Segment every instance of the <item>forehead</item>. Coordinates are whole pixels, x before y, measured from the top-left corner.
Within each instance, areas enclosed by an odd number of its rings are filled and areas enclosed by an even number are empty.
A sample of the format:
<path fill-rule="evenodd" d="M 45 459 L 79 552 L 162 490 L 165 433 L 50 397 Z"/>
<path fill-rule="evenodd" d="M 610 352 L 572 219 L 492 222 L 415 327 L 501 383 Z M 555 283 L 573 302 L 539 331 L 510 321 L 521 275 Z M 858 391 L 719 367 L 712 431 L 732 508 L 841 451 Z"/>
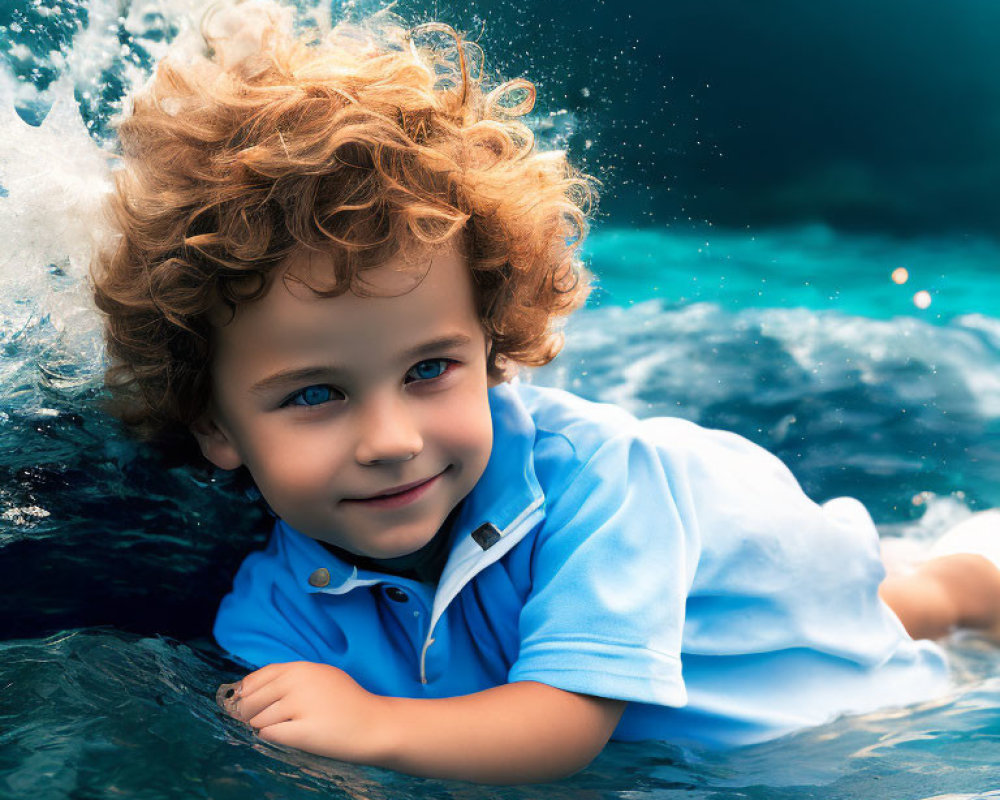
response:
<path fill-rule="evenodd" d="M 458 329 L 468 334 L 470 328 L 478 329 L 471 275 L 464 256 L 456 246 L 396 257 L 382 265 L 365 271 L 354 290 L 332 297 L 319 296 L 312 288 L 329 289 L 331 272 L 327 255 L 299 253 L 284 264 L 263 298 L 239 307 L 232 320 L 216 329 L 216 359 L 249 349 L 262 354 L 286 353 L 317 357 L 349 345 L 367 344 L 369 350 L 390 349 L 400 342 L 415 344 L 414 338 L 421 339 Z"/>

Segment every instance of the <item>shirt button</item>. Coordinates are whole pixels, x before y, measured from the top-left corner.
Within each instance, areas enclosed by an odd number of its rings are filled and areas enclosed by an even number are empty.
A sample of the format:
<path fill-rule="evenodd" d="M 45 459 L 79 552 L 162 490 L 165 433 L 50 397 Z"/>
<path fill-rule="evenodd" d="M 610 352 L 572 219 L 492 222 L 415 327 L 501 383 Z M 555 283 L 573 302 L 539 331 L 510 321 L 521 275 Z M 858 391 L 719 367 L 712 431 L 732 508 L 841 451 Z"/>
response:
<path fill-rule="evenodd" d="M 398 587 L 394 586 L 390 586 L 385 588 L 385 593 L 388 598 L 396 602 L 403 603 L 407 602 L 409 599 L 407 593 Z"/>
<path fill-rule="evenodd" d="M 308 583 L 312 586 L 318 588 L 323 588 L 329 585 L 331 577 L 328 569 L 324 568 L 320 568 L 311 573 L 308 579 Z"/>

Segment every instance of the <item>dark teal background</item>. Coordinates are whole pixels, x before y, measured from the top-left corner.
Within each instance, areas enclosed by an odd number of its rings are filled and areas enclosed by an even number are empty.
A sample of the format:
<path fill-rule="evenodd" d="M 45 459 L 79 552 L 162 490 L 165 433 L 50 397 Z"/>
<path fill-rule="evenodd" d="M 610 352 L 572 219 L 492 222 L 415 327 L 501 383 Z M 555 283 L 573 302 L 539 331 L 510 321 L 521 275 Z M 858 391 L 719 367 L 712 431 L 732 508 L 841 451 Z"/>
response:
<path fill-rule="evenodd" d="M 567 108 L 581 115 L 570 149 L 607 181 L 603 213 L 620 224 L 657 225 L 708 221 L 727 228 L 821 221 L 842 229 L 908 234 L 999 233 L 1000 209 L 1000 4 L 986 0 L 868 0 L 804 2 L 800 0 L 695 0 L 629 3 L 534 0 L 517 4 L 484 0 L 450 4 L 405 0 L 398 8 L 421 15 L 436 7 L 443 18 L 476 33 L 484 21 L 488 53 L 507 75 L 537 77 L 547 109 Z"/>
<path fill-rule="evenodd" d="M 627 3 L 586 0 L 464 1 L 402 0 L 395 9 L 411 21 L 440 18 L 483 40 L 490 64 L 508 77 L 526 76 L 538 82 L 543 112 L 567 110 L 576 117 L 569 144 L 575 160 L 606 183 L 601 218 L 622 225 L 755 227 L 820 222 L 845 230 L 912 235 L 998 235 L 1000 219 L 1000 4 L 989 0 L 850 0 L 811 2 L 800 0 L 681 0 Z M 41 53 L 67 43 L 87 8 L 63 2 L 60 16 L 44 16 L 23 0 L 0 2 L 0 40 L 23 43 Z M 20 77 L 44 85 L 55 74 L 50 68 L 11 59 L 5 46 L 0 51 Z M 105 77 L 101 102 L 93 101 L 95 116 L 104 120 L 121 87 L 112 69 Z M 358 2 L 360 11 L 381 7 L 382 3 Z M 171 20 L 162 20 L 163 35 L 170 34 Z"/>

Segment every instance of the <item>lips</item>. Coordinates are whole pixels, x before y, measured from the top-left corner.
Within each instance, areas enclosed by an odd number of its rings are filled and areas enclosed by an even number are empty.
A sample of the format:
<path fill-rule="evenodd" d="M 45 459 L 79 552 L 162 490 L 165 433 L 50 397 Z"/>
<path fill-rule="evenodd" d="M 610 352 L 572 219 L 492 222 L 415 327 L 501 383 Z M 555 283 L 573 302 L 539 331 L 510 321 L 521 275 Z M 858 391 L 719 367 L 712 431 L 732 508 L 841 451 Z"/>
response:
<path fill-rule="evenodd" d="M 340 502 L 360 506 L 374 508 L 399 508 L 416 501 L 430 490 L 436 483 L 445 470 L 429 478 L 397 486 L 366 498 L 346 498 Z"/>

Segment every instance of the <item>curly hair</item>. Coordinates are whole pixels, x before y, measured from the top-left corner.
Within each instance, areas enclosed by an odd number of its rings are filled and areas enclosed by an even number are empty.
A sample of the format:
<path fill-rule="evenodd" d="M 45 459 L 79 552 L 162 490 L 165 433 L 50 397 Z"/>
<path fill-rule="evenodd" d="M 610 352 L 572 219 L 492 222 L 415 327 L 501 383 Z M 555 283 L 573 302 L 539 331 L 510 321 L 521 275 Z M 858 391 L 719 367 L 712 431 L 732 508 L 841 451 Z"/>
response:
<path fill-rule="evenodd" d="M 95 258 L 92 271 L 96 304 L 105 314 L 112 411 L 140 436 L 152 439 L 174 436 L 204 414 L 210 399 L 213 318 L 263 296 L 284 260 L 300 248 L 330 254 L 332 289 L 311 288 L 323 296 L 358 290 L 361 275 L 409 246 L 437 248 L 459 238 L 471 272 L 479 319 L 494 348 L 488 366 L 493 377 L 504 378 L 519 365 L 544 365 L 556 355 L 562 344 L 556 321 L 582 304 L 589 288 L 578 254 L 595 194 L 593 180 L 570 166 L 563 151 L 537 149 L 531 131 L 520 119 L 533 108 L 535 86 L 520 78 L 487 91 L 481 49 L 445 25 L 431 24 L 408 29 L 384 12 L 360 24 L 341 23 L 325 34 L 292 35 L 287 12 L 268 2 L 236 5 L 209 15 L 201 28 L 208 52 L 164 59 L 118 128 L 122 161 L 108 205 L 115 238 Z"/>

